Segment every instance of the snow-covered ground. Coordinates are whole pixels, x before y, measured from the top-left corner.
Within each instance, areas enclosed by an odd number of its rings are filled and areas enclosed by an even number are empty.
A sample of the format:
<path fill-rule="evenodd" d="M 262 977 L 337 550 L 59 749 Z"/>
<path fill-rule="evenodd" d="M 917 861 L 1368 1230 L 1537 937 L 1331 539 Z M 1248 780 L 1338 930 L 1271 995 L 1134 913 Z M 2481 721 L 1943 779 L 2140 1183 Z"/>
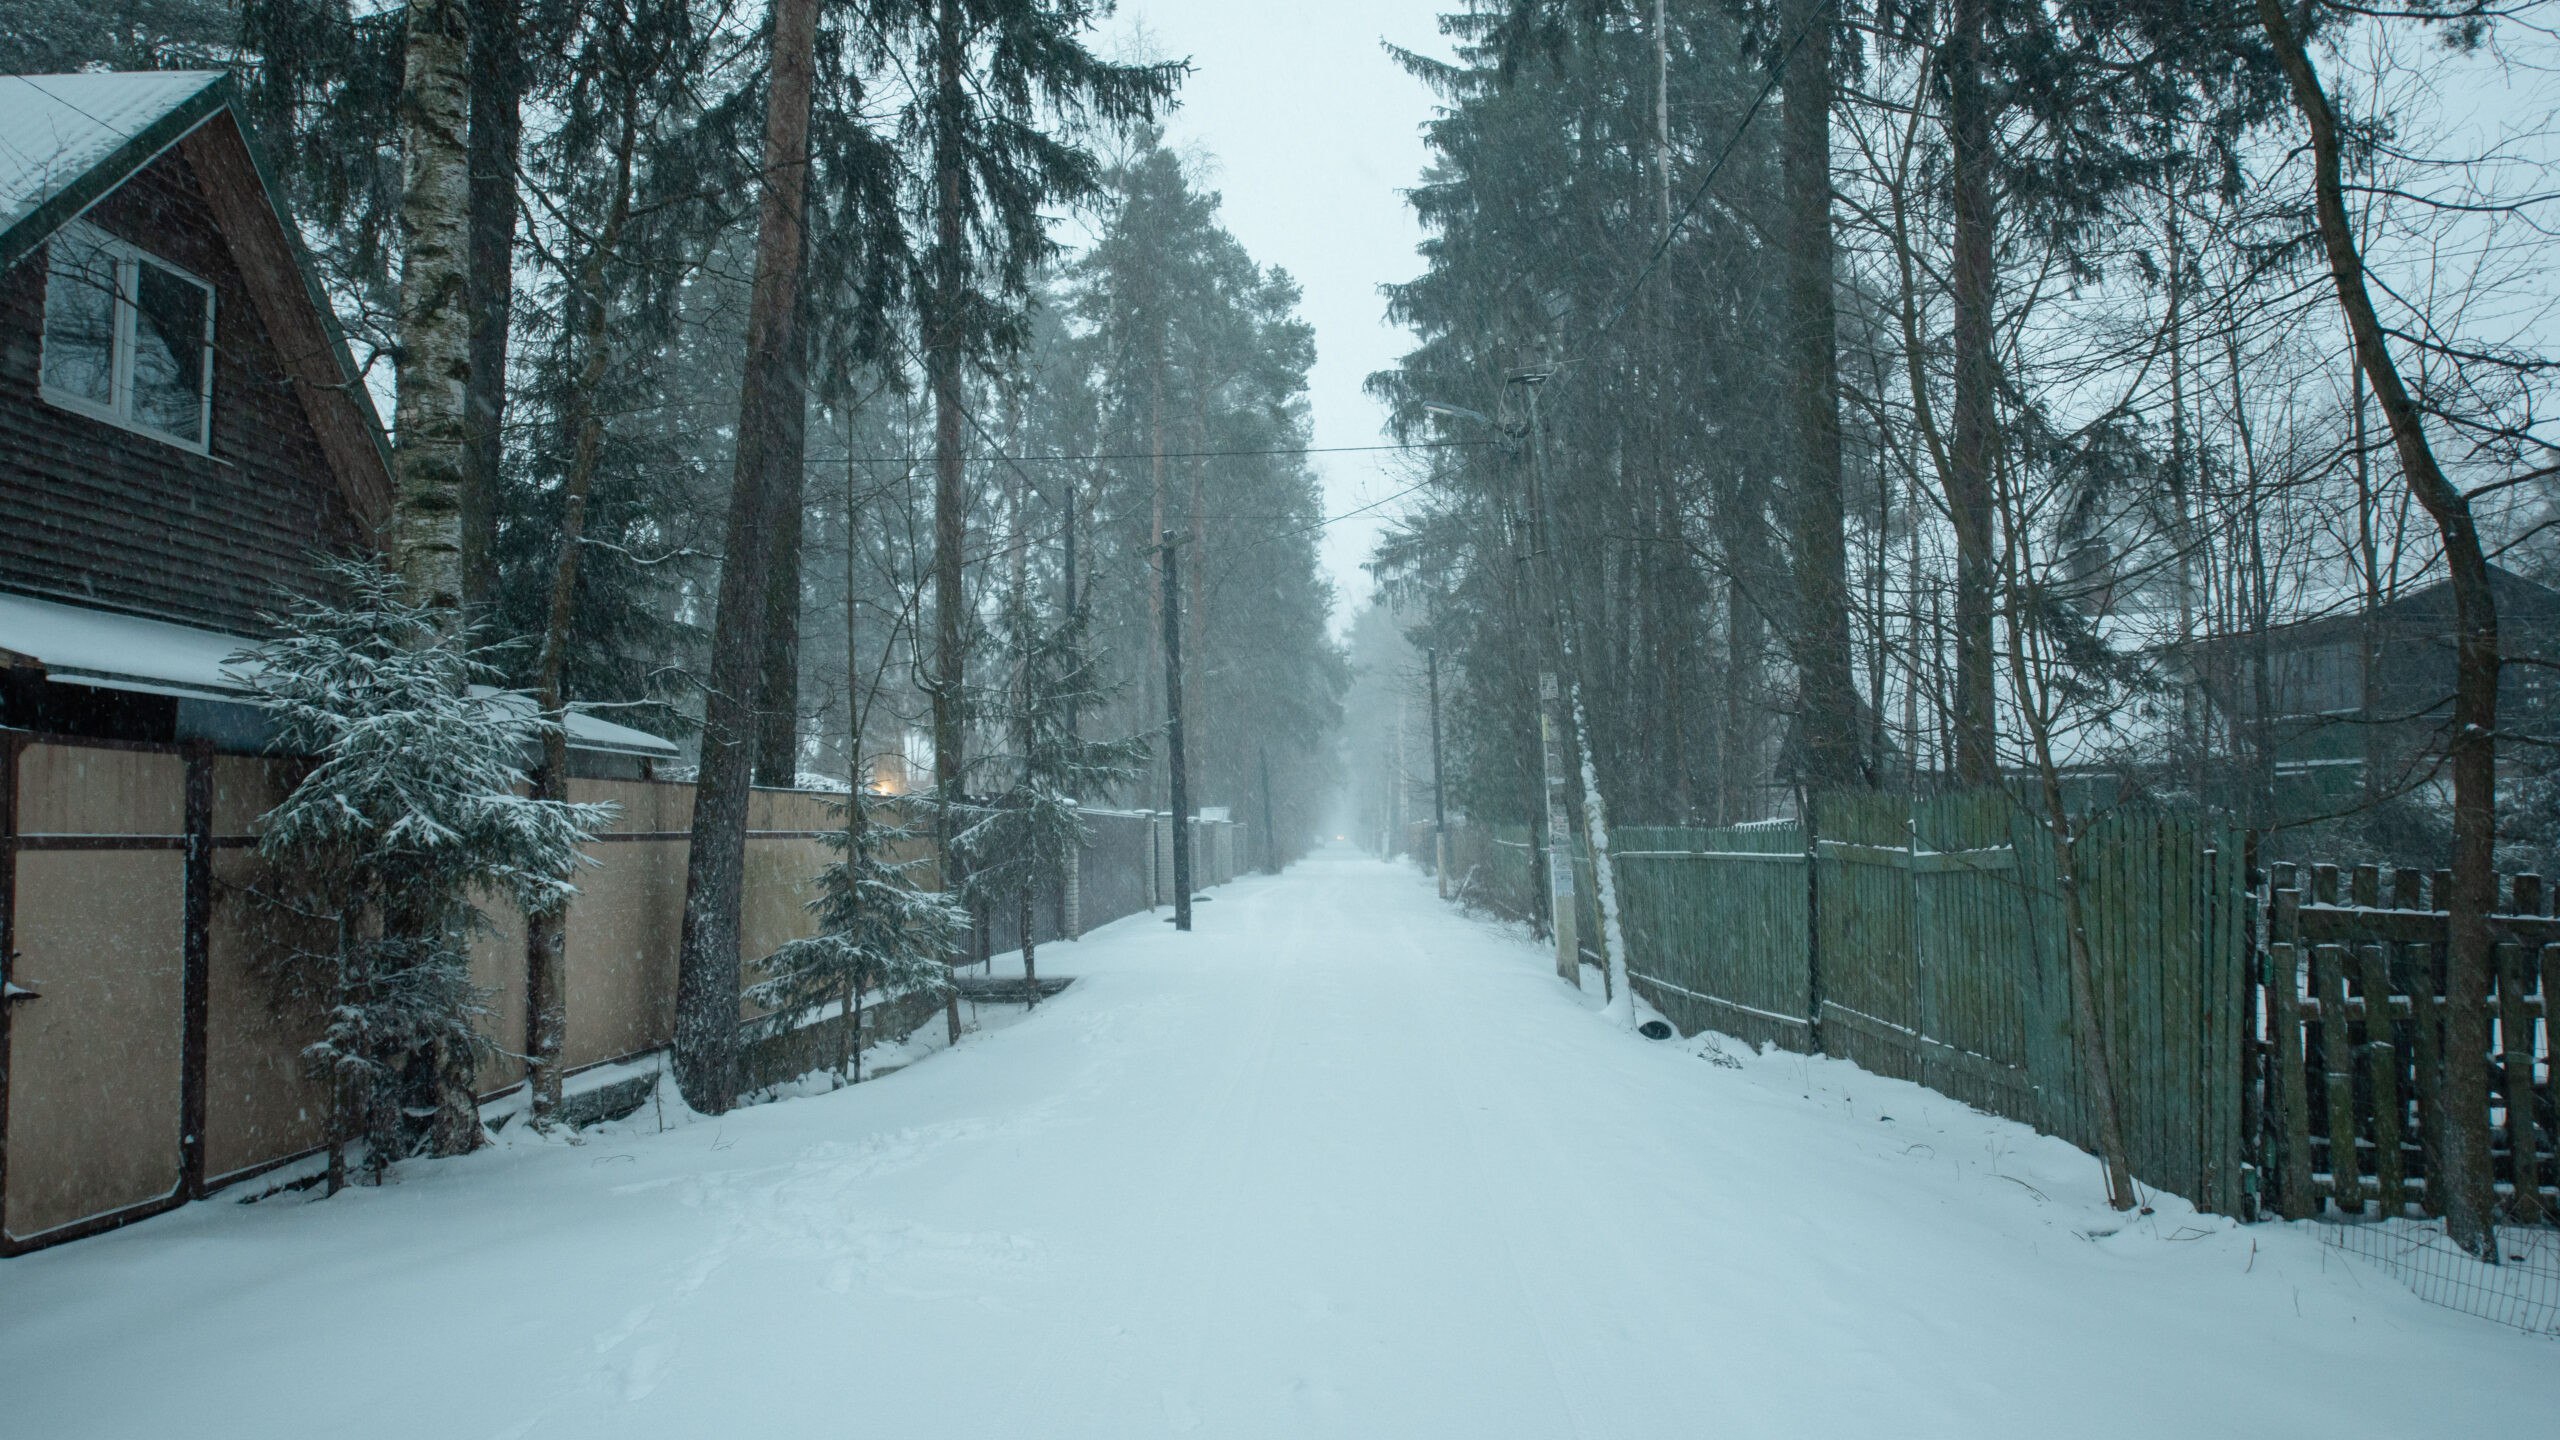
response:
<path fill-rule="evenodd" d="M 1041 958 L 1081 981 L 1035 1014 L 877 1082 L 700 1120 L 643 1112 L 573 1143 L 524 1139 L 334 1199 L 204 1204 L 100 1239 L 0 1264 L 0 1433 L 13 1437 L 639 1437 L 1624 1436 L 2546 1435 L 2560 1413 L 2560 1347 L 2425 1305 L 2294 1227 L 2236 1227 L 2169 1201 L 2128 1225 L 2102 1207 L 2095 1163 L 2055 1141 L 1840 1063 L 1770 1054 L 1730 1068 L 1610 1029 L 1526 940 L 1448 910 L 1412 872 L 1340 853 L 1218 891 L 1187 938 L 1143 915 Z"/>

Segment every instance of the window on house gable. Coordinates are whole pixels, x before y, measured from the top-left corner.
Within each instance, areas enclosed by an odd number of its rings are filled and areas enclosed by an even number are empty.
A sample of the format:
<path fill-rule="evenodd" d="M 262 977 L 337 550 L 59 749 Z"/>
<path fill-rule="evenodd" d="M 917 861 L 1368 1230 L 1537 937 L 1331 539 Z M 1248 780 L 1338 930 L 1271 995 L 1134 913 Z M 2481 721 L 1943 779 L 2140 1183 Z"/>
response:
<path fill-rule="evenodd" d="M 74 224 L 57 233 L 50 246 L 41 374 L 43 392 L 54 403 L 201 451 L 208 445 L 213 293 L 204 283 L 90 227 Z"/>

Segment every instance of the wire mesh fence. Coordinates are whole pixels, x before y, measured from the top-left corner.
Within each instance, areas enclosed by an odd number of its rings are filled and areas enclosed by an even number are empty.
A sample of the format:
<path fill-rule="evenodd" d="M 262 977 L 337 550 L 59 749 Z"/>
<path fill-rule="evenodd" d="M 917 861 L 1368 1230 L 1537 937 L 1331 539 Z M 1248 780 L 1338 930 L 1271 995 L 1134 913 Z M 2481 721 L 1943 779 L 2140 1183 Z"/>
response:
<path fill-rule="evenodd" d="M 2399 1278 L 2423 1301 L 2535 1334 L 2560 1338 L 2560 1229 L 2542 1226 L 2498 1226 L 2495 1235 L 2499 1264 L 2489 1264 L 2463 1250 L 2448 1237 L 2441 1220 L 2394 1219 L 2374 1222 L 2325 1224 L 2318 1227 L 2324 1244 L 2372 1263 Z"/>

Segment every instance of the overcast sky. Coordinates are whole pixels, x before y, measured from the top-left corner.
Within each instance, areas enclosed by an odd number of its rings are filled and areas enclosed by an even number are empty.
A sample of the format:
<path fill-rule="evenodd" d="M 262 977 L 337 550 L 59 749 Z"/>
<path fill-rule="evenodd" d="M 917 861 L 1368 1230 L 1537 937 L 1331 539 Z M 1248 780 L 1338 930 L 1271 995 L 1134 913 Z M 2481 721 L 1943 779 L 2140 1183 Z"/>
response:
<path fill-rule="evenodd" d="M 1392 363 L 1409 345 L 1405 333 L 1387 327 L 1378 286 L 1416 275 L 1418 231 L 1401 194 L 1417 180 L 1426 155 L 1418 130 L 1431 114 L 1430 95 L 1385 53 L 1386 41 L 1440 56 L 1448 53 L 1434 21 L 1451 0 L 1301 0 L 1260 5 L 1238 0 L 1123 0 L 1109 29 L 1123 37 L 1139 33 L 1164 58 L 1189 57 L 1195 68 L 1167 130 L 1170 146 L 1215 158 L 1210 182 L 1224 195 L 1225 222 L 1258 261 L 1287 269 L 1304 288 L 1303 314 L 1315 326 L 1318 360 L 1311 384 L 1316 446 L 1327 447 L 1380 444 L 1383 411 L 1360 391 L 1365 376 Z M 1326 485 L 1327 515 L 1340 515 L 1402 489 L 1392 454 L 1315 456 Z M 1338 589 L 1337 628 L 1369 596 L 1368 578 L 1359 568 L 1378 532 L 1375 514 L 1329 526 L 1322 554 Z"/>

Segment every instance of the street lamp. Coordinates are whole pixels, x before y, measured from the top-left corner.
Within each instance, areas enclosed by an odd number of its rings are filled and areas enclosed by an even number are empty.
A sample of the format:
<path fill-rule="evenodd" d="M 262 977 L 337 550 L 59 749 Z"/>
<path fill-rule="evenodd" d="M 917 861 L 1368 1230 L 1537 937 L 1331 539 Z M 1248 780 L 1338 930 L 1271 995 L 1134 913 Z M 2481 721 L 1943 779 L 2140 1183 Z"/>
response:
<path fill-rule="evenodd" d="M 1530 476 L 1538 492 L 1532 506 L 1543 533 L 1540 548 L 1547 556 L 1558 651 L 1565 673 L 1566 718 L 1579 747 L 1584 779 L 1583 800 L 1606 958 L 1612 1018 L 1633 1029 L 1635 1013 L 1625 967 L 1626 959 L 1603 795 L 1597 785 L 1590 726 L 1583 703 L 1574 648 L 1573 595 L 1555 551 L 1557 541 L 1552 486 L 1546 475 L 1546 450 L 1539 405 L 1540 388 L 1554 375 L 1551 370 L 1530 368 L 1513 372 L 1506 378 L 1526 391 L 1533 464 Z M 1542 675 L 1542 697 L 1553 707 L 1555 677 Z M 1551 810 L 1561 792 L 1561 783 L 1550 771 Z M 1558 888 L 1561 895 L 1570 896 L 1569 884 Z M 1578 955 L 1571 978 L 1579 979 Z"/>
<path fill-rule="evenodd" d="M 1547 843 L 1548 915 L 1559 977 L 1579 987 L 1580 964 L 1575 877 L 1571 857 L 1569 783 L 1566 774 L 1567 713 L 1553 668 L 1541 672 L 1537 699 Z M 1524 548 L 1516 558 L 1535 605 L 1552 615 L 1556 612 L 1543 569 L 1531 563 L 1532 551 L 1543 550 L 1550 541 L 1546 534 L 1543 442 L 1538 428 L 1537 387 L 1549 377 L 1546 371 L 1522 371 L 1508 378 L 1528 388 L 1530 413 L 1528 440 L 1533 451 L 1528 512 L 1515 531 Z M 1422 408 L 1428 413 L 1478 422 L 1496 430 L 1508 429 L 1480 411 L 1441 402 L 1425 401 Z M 1570 660 L 1570 647 L 1558 615 L 1558 652 Z"/>
<path fill-rule="evenodd" d="M 1472 421 L 1494 428 L 1499 428 L 1497 422 L 1482 412 L 1470 408 L 1434 401 L 1424 401 L 1421 406 L 1427 413 Z"/>

